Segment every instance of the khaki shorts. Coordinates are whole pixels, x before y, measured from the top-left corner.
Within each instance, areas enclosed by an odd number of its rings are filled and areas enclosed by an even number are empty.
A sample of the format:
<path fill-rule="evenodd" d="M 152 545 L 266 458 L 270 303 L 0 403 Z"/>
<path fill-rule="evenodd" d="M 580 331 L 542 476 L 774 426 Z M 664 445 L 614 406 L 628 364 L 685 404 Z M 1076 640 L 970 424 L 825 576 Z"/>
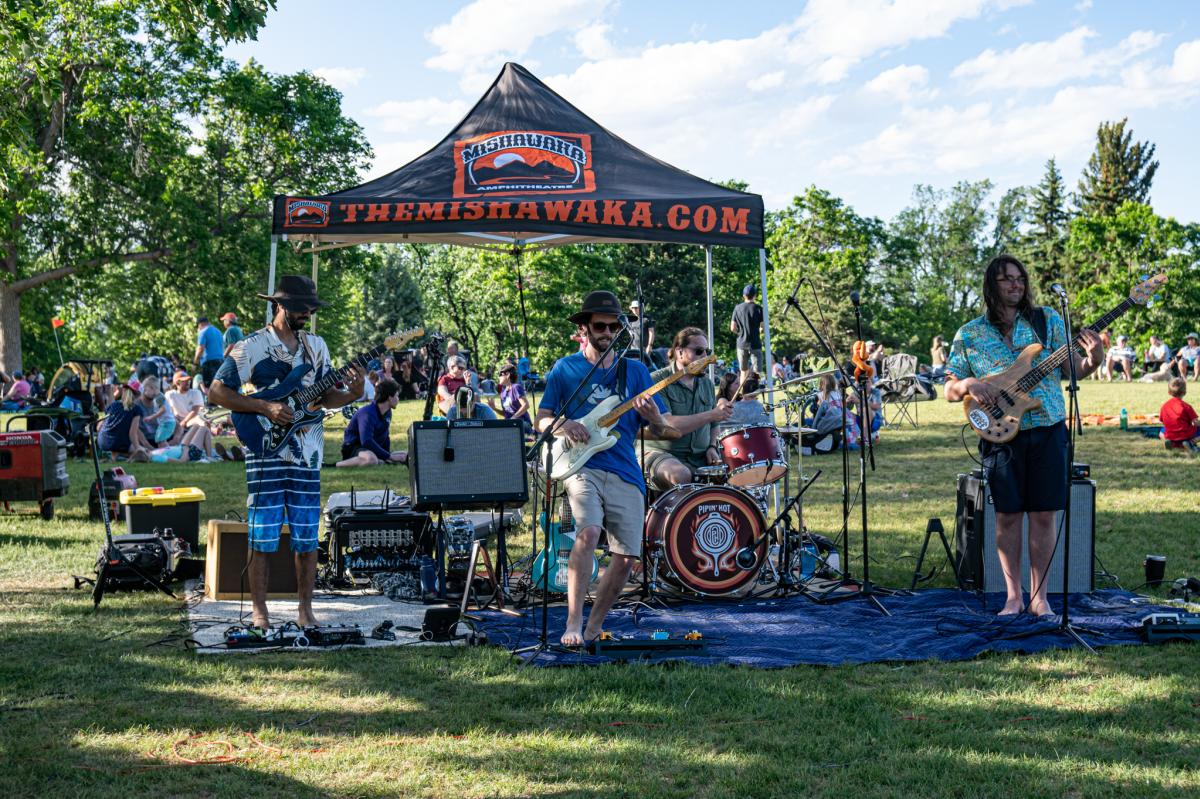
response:
<path fill-rule="evenodd" d="M 672 462 L 687 466 L 689 465 L 670 452 L 647 446 L 643 463 L 643 468 L 656 488 L 664 490 L 674 486 L 666 479 L 663 473 L 666 466 Z"/>
<path fill-rule="evenodd" d="M 737 348 L 737 355 L 738 363 L 740 371 L 745 371 L 749 370 L 761 374 L 760 365 L 762 362 L 763 349 Z"/>
<path fill-rule="evenodd" d="M 586 467 L 564 481 L 577 530 L 591 525 L 607 531 L 610 551 L 635 558 L 641 555 L 644 520 L 644 497 L 640 490 L 611 472 Z"/>

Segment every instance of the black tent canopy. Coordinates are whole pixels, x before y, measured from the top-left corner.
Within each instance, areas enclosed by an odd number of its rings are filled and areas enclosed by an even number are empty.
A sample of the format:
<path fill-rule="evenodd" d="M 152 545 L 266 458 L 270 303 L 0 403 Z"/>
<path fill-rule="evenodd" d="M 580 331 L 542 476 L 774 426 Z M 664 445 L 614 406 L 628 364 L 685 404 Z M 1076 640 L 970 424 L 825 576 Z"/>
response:
<path fill-rule="evenodd" d="M 766 284 L 762 197 L 713 184 L 648 155 L 602 127 L 519 65 L 509 62 L 465 118 L 429 151 L 395 171 L 352 188 L 324 195 L 278 195 L 274 198 L 269 293 L 274 286 L 276 245 L 279 238 L 307 243 L 316 275 L 318 251 L 369 243 L 443 243 L 515 252 L 589 242 L 624 243 L 674 242 L 704 246 L 708 271 L 708 328 L 712 340 L 712 245 L 758 248 L 765 315 Z M 769 321 L 764 317 L 766 350 L 770 351 Z"/>

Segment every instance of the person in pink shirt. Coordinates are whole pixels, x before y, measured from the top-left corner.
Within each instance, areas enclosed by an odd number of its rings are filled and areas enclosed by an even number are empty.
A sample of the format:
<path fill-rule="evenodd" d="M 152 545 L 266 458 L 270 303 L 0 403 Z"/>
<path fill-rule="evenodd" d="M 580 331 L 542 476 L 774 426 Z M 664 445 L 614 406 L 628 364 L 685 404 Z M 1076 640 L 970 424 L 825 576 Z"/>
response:
<path fill-rule="evenodd" d="M 0 399 L 0 407 L 4 410 L 18 410 L 24 407 L 31 392 L 31 386 L 20 370 L 12 373 L 13 382 Z"/>

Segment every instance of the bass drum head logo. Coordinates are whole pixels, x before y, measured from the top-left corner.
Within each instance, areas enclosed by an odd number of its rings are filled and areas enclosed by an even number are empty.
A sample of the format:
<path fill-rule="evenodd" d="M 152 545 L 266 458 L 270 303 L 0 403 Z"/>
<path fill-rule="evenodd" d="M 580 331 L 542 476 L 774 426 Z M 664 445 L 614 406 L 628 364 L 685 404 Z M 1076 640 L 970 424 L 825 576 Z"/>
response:
<path fill-rule="evenodd" d="M 315 228 L 327 226 L 329 219 L 330 201 L 288 198 L 285 205 L 285 227 Z"/>
<path fill-rule="evenodd" d="M 521 131 L 497 131 L 454 142 L 455 177 L 453 190 L 455 197 L 474 197 L 496 195 L 538 193 L 584 193 L 596 190 L 590 135 L 531 130 Z"/>

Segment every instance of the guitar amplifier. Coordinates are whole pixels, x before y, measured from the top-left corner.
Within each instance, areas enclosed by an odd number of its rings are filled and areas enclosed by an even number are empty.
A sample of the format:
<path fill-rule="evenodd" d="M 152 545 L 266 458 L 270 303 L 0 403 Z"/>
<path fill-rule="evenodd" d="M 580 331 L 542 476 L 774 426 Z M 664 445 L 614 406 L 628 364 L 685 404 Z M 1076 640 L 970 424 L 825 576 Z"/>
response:
<path fill-rule="evenodd" d="M 529 495 L 526 469 L 523 424 L 517 420 L 472 420 L 414 422 L 409 429 L 409 457 L 410 489 L 413 510 L 425 511 L 441 508 L 460 509 L 486 509 L 506 505 L 524 505 Z"/>
<path fill-rule="evenodd" d="M 980 469 L 968 474 L 958 474 L 957 483 L 956 536 L 956 557 L 959 574 L 967 587 L 984 592 L 1004 592 L 1006 588 L 996 546 L 996 517 L 989 487 Z M 1089 479 L 1073 479 L 1071 490 L 1070 573 L 1068 583 L 1068 592 L 1091 592 L 1094 588 L 1095 482 Z M 1047 578 L 1047 588 L 1052 593 L 1062 591 L 1065 536 L 1059 535 Z M 1022 585 L 1026 591 L 1030 591 L 1028 539 L 1028 522 L 1026 518 L 1023 527 L 1021 573 Z M 1056 533 L 1061 531 L 1064 512 L 1060 511 L 1056 517 Z"/>
<path fill-rule="evenodd" d="M 205 597 L 216 600 L 249 599 L 250 591 L 248 569 L 248 527 L 242 522 L 212 519 L 208 523 L 206 556 Z M 278 549 L 272 553 L 254 552 L 254 558 L 265 557 L 269 559 L 268 599 L 295 599 L 298 594 L 293 553 L 290 547 L 290 529 L 285 525 L 281 530 Z"/>

